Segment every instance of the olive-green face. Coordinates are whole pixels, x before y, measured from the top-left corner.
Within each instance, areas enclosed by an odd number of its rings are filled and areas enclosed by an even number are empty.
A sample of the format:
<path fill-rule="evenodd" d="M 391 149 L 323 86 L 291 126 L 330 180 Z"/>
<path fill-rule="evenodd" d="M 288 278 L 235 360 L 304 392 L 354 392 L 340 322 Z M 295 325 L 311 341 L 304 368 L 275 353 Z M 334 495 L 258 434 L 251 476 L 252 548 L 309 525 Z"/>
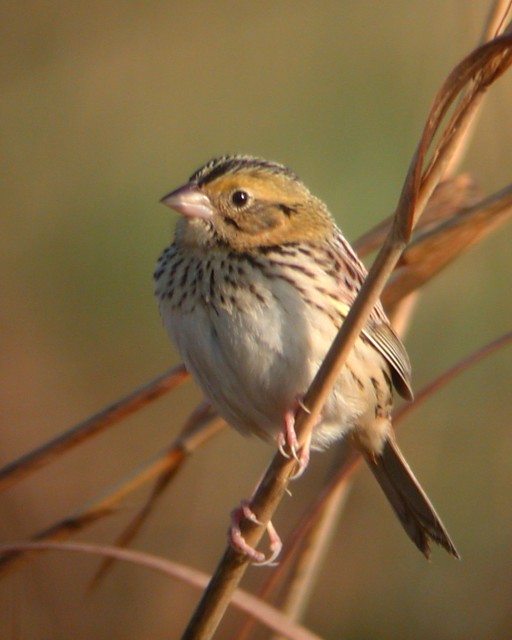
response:
<path fill-rule="evenodd" d="M 283 167 L 255 159 L 235 156 L 224 161 L 224 165 L 219 161 L 208 171 L 209 164 L 195 174 L 187 185 L 178 191 L 182 193 L 182 201 L 178 207 L 172 195 L 162 200 L 185 215 L 177 229 L 177 240 L 196 245 L 212 244 L 215 240 L 241 251 L 260 246 L 268 246 L 323 238 L 332 228 L 333 222 L 324 204 L 312 195 L 298 178 Z M 191 206 L 192 201 L 196 202 L 196 207 Z"/>

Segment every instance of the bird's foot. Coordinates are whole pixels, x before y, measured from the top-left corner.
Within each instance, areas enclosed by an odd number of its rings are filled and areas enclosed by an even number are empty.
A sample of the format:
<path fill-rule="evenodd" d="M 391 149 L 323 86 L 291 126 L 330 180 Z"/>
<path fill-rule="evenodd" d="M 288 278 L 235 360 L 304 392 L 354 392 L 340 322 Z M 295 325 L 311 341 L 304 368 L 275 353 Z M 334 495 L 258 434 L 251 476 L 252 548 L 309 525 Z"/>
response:
<path fill-rule="evenodd" d="M 303 404 L 302 396 L 298 396 L 296 400 L 296 406 L 285 413 L 284 420 L 284 429 L 277 435 L 277 446 L 282 455 L 287 458 L 294 458 L 298 465 L 297 470 L 292 477 L 292 479 L 297 479 L 303 474 L 309 464 L 310 454 L 311 434 L 305 443 L 300 447 L 295 429 L 295 423 L 297 412 L 300 408 L 309 413 L 309 409 Z"/>
<path fill-rule="evenodd" d="M 240 506 L 233 510 L 231 517 L 231 526 L 228 532 L 228 536 L 231 546 L 238 552 L 248 556 L 256 566 L 274 566 L 278 563 L 275 562 L 282 549 L 282 542 L 271 521 L 266 524 L 266 530 L 269 537 L 271 554 L 267 559 L 264 553 L 258 551 L 247 543 L 241 531 L 240 524 L 244 518 L 256 524 L 263 526 L 251 509 L 248 501 L 243 501 Z"/>

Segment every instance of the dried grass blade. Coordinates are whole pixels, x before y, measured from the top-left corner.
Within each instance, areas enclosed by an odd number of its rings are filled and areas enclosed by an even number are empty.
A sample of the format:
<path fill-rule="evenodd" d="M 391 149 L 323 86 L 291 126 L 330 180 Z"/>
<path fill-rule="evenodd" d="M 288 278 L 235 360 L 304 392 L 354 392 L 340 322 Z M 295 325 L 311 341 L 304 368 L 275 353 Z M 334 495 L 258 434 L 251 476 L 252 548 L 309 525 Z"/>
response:
<path fill-rule="evenodd" d="M 219 432 L 226 424 L 214 414 L 210 413 L 203 421 L 197 423 L 196 428 L 192 428 L 189 420 L 185 426 L 182 433 L 172 445 L 155 456 L 149 461 L 141 465 L 126 478 L 117 483 L 114 487 L 105 491 L 103 495 L 90 501 L 65 518 L 35 535 L 32 540 L 37 541 L 62 540 L 74 535 L 103 518 L 116 512 L 118 504 L 128 495 L 146 483 L 159 478 L 168 477 L 172 478 L 181 468 L 190 453 Z M 17 563 L 24 559 L 20 554 L 0 556 L 0 572 L 13 568 Z M 144 521 L 143 519 L 137 519 L 137 525 L 133 531 L 134 536 Z M 144 515 L 149 515 L 149 508 Z"/>
<path fill-rule="evenodd" d="M 0 491 L 7 489 L 36 471 L 42 468 L 64 453 L 118 422 L 127 416 L 180 385 L 190 376 L 183 365 L 181 364 L 176 367 L 164 373 L 70 429 L 13 462 L 0 469 Z"/>
<path fill-rule="evenodd" d="M 31 543 L 17 543 L 0 545 L 0 553 L 22 553 L 27 554 L 44 551 L 63 551 L 107 557 L 111 558 L 116 561 L 130 562 L 139 566 L 158 572 L 171 578 L 176 579 L 197 589 L 203 589 L 209 579 L 208 575 L 182 564 L 141 552 L 103 545 L 97 545 L 81 543 L 33 542 Z M 279 611 L 243 590 L 237 590 L 233 595 L 232 605 L 248 614 L 256 617 L 271 630 L 290 640 L 322 640 L 319 636 L 302 626 L 291 621 Z"/>

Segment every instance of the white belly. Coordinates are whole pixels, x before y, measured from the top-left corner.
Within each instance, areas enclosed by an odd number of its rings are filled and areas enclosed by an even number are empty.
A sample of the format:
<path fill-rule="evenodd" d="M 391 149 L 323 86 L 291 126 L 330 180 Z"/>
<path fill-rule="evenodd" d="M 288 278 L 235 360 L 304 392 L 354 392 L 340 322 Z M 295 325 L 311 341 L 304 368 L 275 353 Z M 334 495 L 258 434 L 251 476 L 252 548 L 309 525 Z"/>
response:
<path fill-rule="evenodd" d="M 305 393 L 336 333 L 336 328 L 332 320 L 322 312 L 307 304 L 287 282 L 274 282 L 272 293 L 263 302 L 248 294 L 236 306 L 214 307 L 203 301 L 184 313 L 175 309 L 165 299 L 161 301 L 161 313 L 170 336 L 189 370 L 219 413 L 233 426 L 243 432 L 251 432 L 267 439 L 274 438 L 283 426 L 283 418 L 286 411 L 294 407 L 297 395 Z M 341 437 L 366 410 L 369 398 L 364 397 L 349 371 L 345 370 L 324 409 L 322 421 L 315 429 L 312 446 L 321 447 Z"/>

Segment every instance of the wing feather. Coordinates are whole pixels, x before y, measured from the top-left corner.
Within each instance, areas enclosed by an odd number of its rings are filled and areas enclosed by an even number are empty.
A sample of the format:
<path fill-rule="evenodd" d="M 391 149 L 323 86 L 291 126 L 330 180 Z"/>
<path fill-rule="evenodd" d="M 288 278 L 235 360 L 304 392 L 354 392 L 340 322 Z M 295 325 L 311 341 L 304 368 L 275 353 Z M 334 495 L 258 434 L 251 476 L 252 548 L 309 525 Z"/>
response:
<path fill-rule="evenodd" d="M 390 366 L 394 385 L 401 396 L 412 401 L 413 395 L 411 384 L 411 367 L 409 358 L 404 346 L 389 322 L 382 305 L 379 301 L 372 310 L 370 317 L 362 333 L 369 343 L 386 359 Z M 349 243 L 348 243 L 339 230 L 332 239 L 338 265 L 337 275 L 340 288 L 340 299 L 336 305 L 341 316 L 345 318 L 355 298 L 367 275 L 367 271 Z M 347 286 L 346 273 L 353 286 Z"/>
<path fill-rule="evenodd" d="M 411 384 L 411 367 L 409 358 L 404 346 L 400 339 L 390 324 L 382 323 L 373 326 L 369 329 L 364 329 L 363 334 L 372 345 L 381 353 L 391 366 L 393 375 L 393 382 L 397 390 L 401 396 L 408 400 L 413 400 L 413 395 Z"/>

